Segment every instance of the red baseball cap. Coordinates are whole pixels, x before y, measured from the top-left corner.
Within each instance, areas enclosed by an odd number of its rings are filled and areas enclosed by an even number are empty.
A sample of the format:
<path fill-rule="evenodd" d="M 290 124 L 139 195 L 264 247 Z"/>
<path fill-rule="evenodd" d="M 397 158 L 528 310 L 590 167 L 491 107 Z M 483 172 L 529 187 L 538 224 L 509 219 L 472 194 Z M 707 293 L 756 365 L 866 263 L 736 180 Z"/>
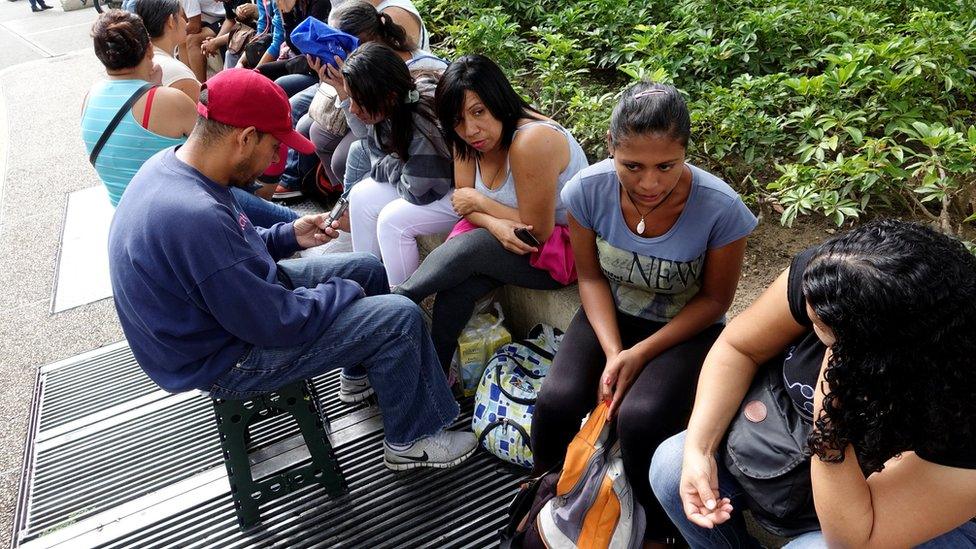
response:
<path fill-rule="evenodd" d="M 304 154 L 312 154 L 315 150 L 314 145 L 305 137 L 293 129 L 290 104 L 288 98 L 280 86 L 255 70 L 240 68 L 233 68 L 220 71 L 202 85 L 201 91 L 207 90 L 207 105 L 197 102 L 197 112 L 205 118 L 234 127 L 244 128 L 252 126 L 262 133 L 269 133 L 287 146 Z"/>

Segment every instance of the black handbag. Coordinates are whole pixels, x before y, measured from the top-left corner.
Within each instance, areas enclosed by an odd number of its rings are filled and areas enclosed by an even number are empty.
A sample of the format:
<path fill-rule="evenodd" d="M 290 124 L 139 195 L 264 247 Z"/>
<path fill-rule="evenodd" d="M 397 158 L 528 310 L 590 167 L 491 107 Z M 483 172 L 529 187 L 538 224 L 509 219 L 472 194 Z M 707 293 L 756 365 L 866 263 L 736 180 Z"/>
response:
<path fill-rule="evenodd" d="M 269 33 L 263 33 L 253 37 L 244 47 L 243 65 L 247 68 L 254 68 L 269 48 L 272 41 L 272 35 Z"/>
<path fill-rule="evenodd" d="M 814 505 L 810 469 L 811 452 L 806 442 L 812 429 L 812 420 L 799 411 L 785 388 L 782 365 L 771 365 L 758 373 L 728 431 L 722 459 L 727 469 L 743 489 L 748 505 L 756 521 L 772 533 L 786 537 L 820 529 Z"/>
<path fill-rule="evenodd" d="M 509 507 L 509 521 L 499 532 L 500 541 L 499 545 L 500 549 L 545 549 L 536 530 L 536 518 L 547 502 L 555 496 L 557 486 L 562 469 L 562 462 L 539 477 L 531 479 L 522 485 Z"/>

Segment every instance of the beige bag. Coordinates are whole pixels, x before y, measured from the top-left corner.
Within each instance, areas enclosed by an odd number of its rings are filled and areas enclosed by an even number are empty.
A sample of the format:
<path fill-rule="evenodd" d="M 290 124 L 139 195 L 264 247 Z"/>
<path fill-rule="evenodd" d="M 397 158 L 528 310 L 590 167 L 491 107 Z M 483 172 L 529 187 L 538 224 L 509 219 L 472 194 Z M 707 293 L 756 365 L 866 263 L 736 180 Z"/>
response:
<path fill-rule="evenodd" d="M 320 83 L 318 90 L 310 105 L 308 113 L 311 119 L 317 123 L 325 131 L 338 136 L 344 135 L 348 130 L 345 114 L 339 106 L 338 94 L 334 87 L 325 83 Z"/>

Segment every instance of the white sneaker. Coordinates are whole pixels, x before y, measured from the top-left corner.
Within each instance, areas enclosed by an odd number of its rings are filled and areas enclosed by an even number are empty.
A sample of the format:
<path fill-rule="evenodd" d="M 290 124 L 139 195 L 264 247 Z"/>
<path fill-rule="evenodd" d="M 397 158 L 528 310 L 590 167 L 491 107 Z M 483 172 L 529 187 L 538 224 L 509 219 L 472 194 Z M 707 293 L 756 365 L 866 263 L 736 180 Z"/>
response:
<path fill-rule="evenodd" d="M 344 373 L 340 372 L 340 382 L 338 394 L 339 400 L 344 403 L 351 404 L 363 401 L 373 395 L 375 391 L 371 386 L 367 376 L 359 378 L 346 377 Z"/>
<path fill-rule="evenodd" d="M 473 433 L 443 430 L 436 434 L 419 440 L 402 450 L 394 450 L 384 443 L 384 464 L 390 469 L 399 471 L 422 467 L 437 468 L 449 468 L 459 464 L 472 455 L 478 447 L 478 439 Z"/>

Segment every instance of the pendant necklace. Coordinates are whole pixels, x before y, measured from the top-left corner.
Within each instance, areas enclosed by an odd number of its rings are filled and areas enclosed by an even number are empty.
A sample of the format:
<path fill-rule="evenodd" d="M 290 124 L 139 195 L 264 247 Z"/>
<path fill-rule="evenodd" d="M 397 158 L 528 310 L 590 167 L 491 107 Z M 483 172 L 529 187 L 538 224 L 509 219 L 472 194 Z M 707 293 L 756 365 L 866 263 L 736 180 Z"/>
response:
<path fill-rule="evenodd" d="M 637 233 L 642 236 L 646 227 L 644 218 L 666 202 L 677 187 L 677 183 L 665 196 L 659 203 L 651 208 L 646 212 L 642 213 L 630 195 L 626 188 L 623 189 L 630 202 L 640 216 L 640 220 L 636 226 Z"/>

